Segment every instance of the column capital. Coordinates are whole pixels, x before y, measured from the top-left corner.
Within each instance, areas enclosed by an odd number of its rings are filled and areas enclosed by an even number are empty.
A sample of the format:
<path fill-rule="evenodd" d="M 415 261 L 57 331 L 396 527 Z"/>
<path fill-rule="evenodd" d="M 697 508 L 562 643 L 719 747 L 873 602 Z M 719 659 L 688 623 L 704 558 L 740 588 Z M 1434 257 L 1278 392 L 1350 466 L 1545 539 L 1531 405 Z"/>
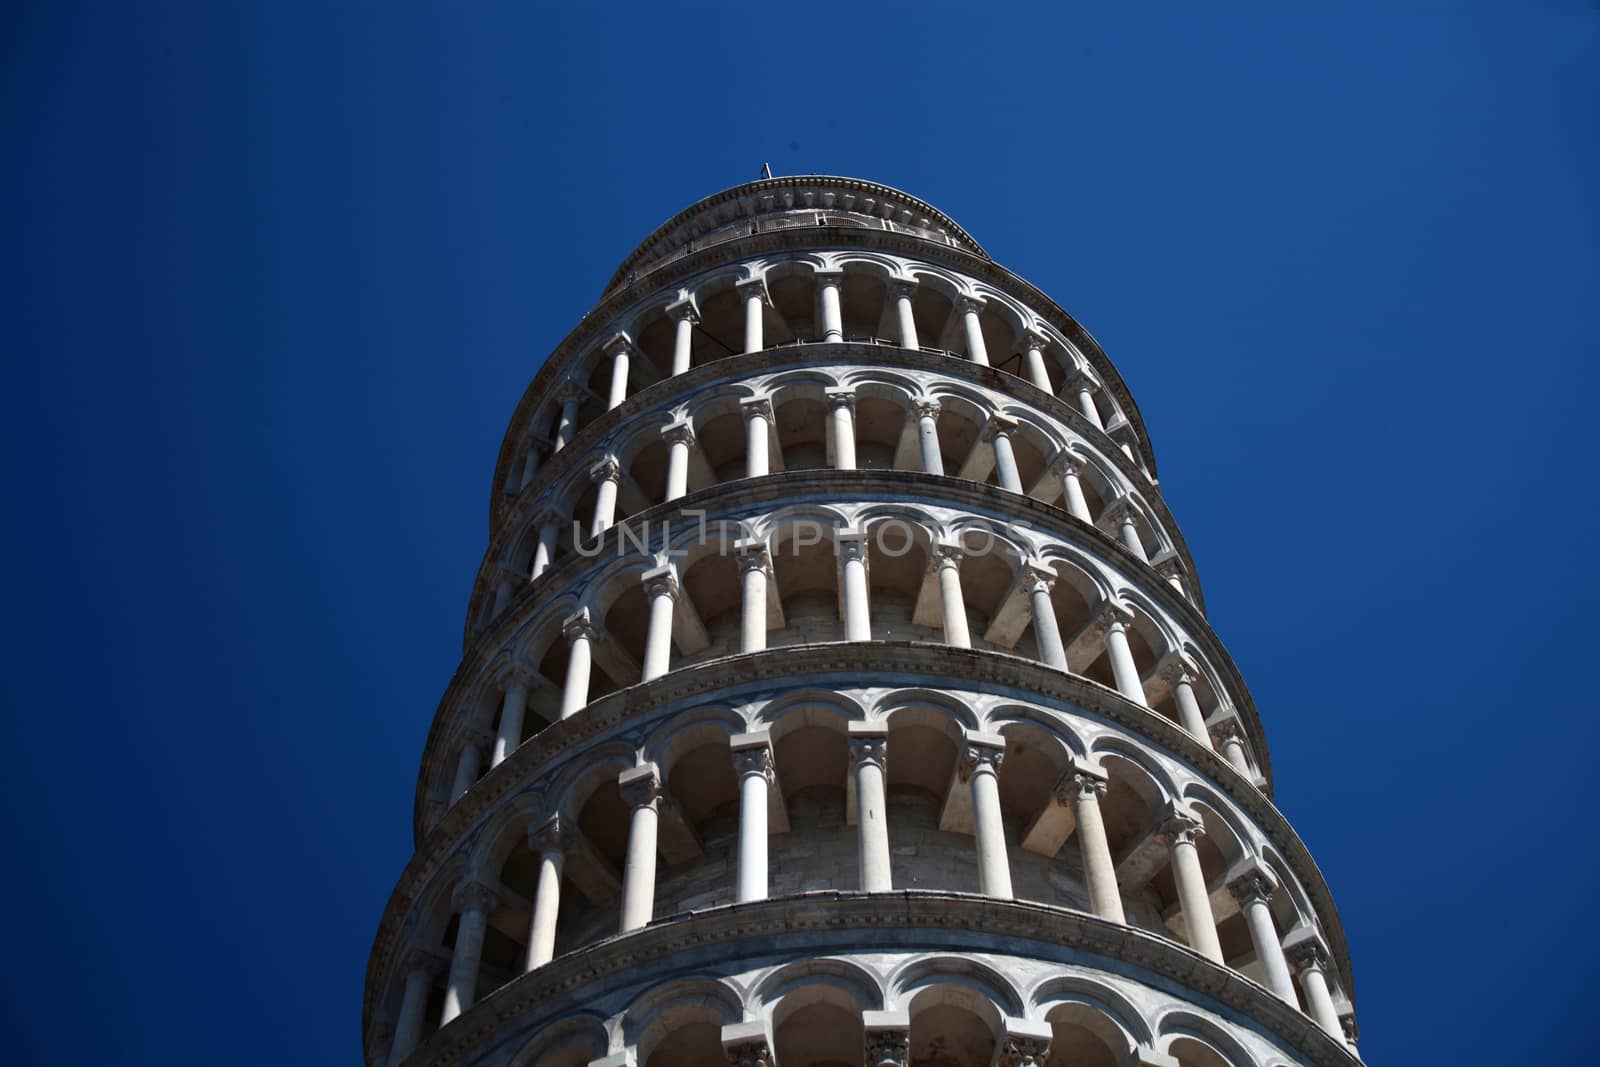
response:
<path fill-rule="evenodd" d="M 407 976 L 417 973 L 431 979 L 444 972 L 448 964 L 448 960 L 432 950 L 418 946 L 413 946 L 405 952 L 400 961 L 402 972 Z"/>
<path fill-rule="evenodd" d="M 1115 630 L 1126 631 L 1134 621 L 1134 614 L 1130 609 L 1116 601 L 1103 601 L 1100 609 L 1095 616 L 1092 625 L 1095 631 L 1103 634 Z"/>
<path fill-rule="evenodd" d="M 908 1012 L 903 1011 L 866 1011 L 862 1013 L 864 1032 L 864 1062 L 867 1067 L 909 1067 L 909 1033 L 910 1025 Z"/>
<path fill-rule="evenodd" d="M 613 481 L 620 482 L 621 476 L 621 468 L 616 456 L 607 455 L 590 467 L 589 474 L 591 481 L 598 483 L 602 481 Z"/>
<path fill-rule="evenodd" d="M 1041 1067 L 1047 1060 L 1054 1029 L 1047 1023 L 1037 1023 L 1019 1019 L 1007 1018 L 1004 1022 L 1004 1034 L 998 1059 L 998 1067 Z"/>
<path fill-rule="evenodd" d="M 492 737 L 483 727 L 475 724 L 466 727 L 459 733 L 457 741 L 460 748 L 475 747 L 480 749 L 487 748 L 492 742 Z"/>
<path fill-rule="evenodd" d="M 594 640 L 597 636 L 597 629 L 593 623 L 589 610 L 586 606 L 566 617 L 562 623 L 562 633 L 570 642 L 581 639 Z"/>
<path fill-rule="evenodd" d="M 770 302 L 767 292 L 764 276 L 757 278 L 748 278 L 735 283 L 735 288 L 743 298 L 747 299 L 752 296 L 759 296 L 765 304 Z"/>
<path fill-rule="evenodd" d="M 736 773 L 742 778 L 749 775 L 760 776 L 770 783 L 775 781 L 776 771 L 769 730 L 762 729 L 730 737 L 730 752 Z"/>
<path fill-rule="evenodd" d="M 1042 561 L 1027 561 L 1022 568 L 1021 579 L 1024 586 L 1030 593 L 1037 591 L 1042 587 L 1043 591 L 1047 593 L 1051 592 L 1058 577 L 1056 573 L 1045 566 Z"/>
<path fill-rule="evenodd" d="M 649 763 L 622 771 L 618 777 L 618 787 L 623 799 L 632 808 L 646 807 L 657 808 L 663 799 L 663 789 L 657 766 L 653 763 Z"/>
<path fill-rule="evenodd" d="M 1159 676 L 1174 686 L 1184 682 L 1192 683 L 1200 677 L 1199 667 L 1186 655 L 1179 653 L 1165 657 L 1158 668 Z"/>
<path fill-rule="evenodd" d="M 769 547 L 764 540 L 753 538 L 738 540 L 734 546 L 738 564 L 741 574 L 754 569 L 767 573 L 771 571 L 771 555 Z"/>
<path fill-rule="evenodd" d="M 564 853 L 570 844 L 573 830 L 569 821 L 558 813 L 531 824 L 528 830 L 528 843 L 530 848 L 537 853 L 551 852 Z"/>
<path fill-rule="evenodd" d="M 1104 795 L 1108 787 L 1108 775 L 1103 768 L 1073 758 L 1054 786 L 1054 795 L 1060 803 L 1070 804 L 1080 798 L 1097 800 Z"/>
<path fill-rule="evenodd" d="M 1338 1012 L 1338 1018 L 1347 1043 L 1354 1047 L 1358 1044 L 1359 1031 L 1353 1007 L 1347 1006 Z"/>
<path fill-rule="evenodd" d="M 683 443 L 691 446 L 695 443 L 696 437 L 692 423 L 686 419 L 672 422 L 662 427 L 659 432 L 664 442 L 669 445 Z"/>
<path fill-rule="evenodd" d="M 920 398 L 913 401 L 913 412 L 919 418 L 932 418 L 937 419 L 943 408 L 938 400 L 930 398 Z"/>
<path fill-rule="evenodd" d="M 879 723 L 849 722 L 847 726 L 847 737 L 854 764 L 873 763 L 886 773 L 887 728 Z"/>
<path fill-rule="evenodd" d="M 538 513 L 533 522 L 534 528 L 542 528 L 546 526 L 554 526 L 559 527 L 566 522 L 566 518 L 553 507 L 547 507 Z"/>
<path fill-rule="evenodd" d="M 579 400 L 589 392 L 578 383 L 570 379 L 565 379 L 557 385 L 553 391 L 555 399 L 562 402 Z"/>
<path fill-rule="evenodd" d="M 676 321 L 682 321 L 686 319 L 692 322 L 700 322 L 700 316 L 693 294 L 685 294 L 667 305 L 665 310 L 669 317 Z"/>
<path fill-rule="evenodd" d="M 847 407 L 854 411 L 857 396 L 853 387 L 830 387 L 825 390 L 825 396 L 830 410 L 842 406 Z"/>
<path fill-rule="evenodd" d="M 1193 811 L 1170 804 L 1167 810 L 1157 832 L 1170 845 L 1197 843 L 1199 837 L 1205 833 L 1203 821 Z"/>
<path fill-rule="evenodd" d="M 1229 741 L 1236 741 L 1243 745 L 1245 740 L 1242 727 L 1237 717 L 1231 716 L 1208 726 L 1208 730 L 1215 746 L 1219 749 Z"/>
<path fill-rule="evenodd" d="M 499 901 L 499 895 L 494 888 L 477 879 L 468 879 L 456 887 L 452 893 L 451 901 L 454 909 L 463 913 L 470 910 L 479 910 L 486 914 L 494 909 Z"/>
<path fill-rule="evenodd" d="M 1301 926 L 1284 936 L 1283 945 L 1286 959 L 1297 974 L 1313 970 L 1326 974 L 1329 966 L 1329 953 L 1320 936 L 1313 927 Z"/>
<path fill-rule="evenodd" d="M 962 294 L 957 297 L 955 304 L 958 313 L 965 314 L 969 312 L 980 312 L 987 306 L 987 298 L 973 294 Z"/>
<path fill-rule="evenodd" d="M 903 276 L 895 276 L 889 279 L 890 295 L 895 298 L 911 298 L 917 290 L 918 284 L 917 279 Z"/>
<path fill-rule="evenodd" d="M 1072 387 L 1080 392 L 1085 391 L 1092 393 L 1097 391 L 1101 388 L 1099 383 L 1085 365 L 1081 364 L 1073 368 L 1068 377 Z"/>
<path fill-rule="evenodd" d="M 958 569 L 965 554 L 965 548 L 959 543 L 945 540 L 941 540 L 932 545 L 929 555 L 929 568 L 936 571 L 948 565 Z"/>
<path fill-rule="evenodd" d="M 1026 328 L 1018 339 L 1024 350 L 1035 349 L 1042 352 L 1048 349 L 1050 343 L 1048 338 L 1038 329 L 1034 327 Z"/>
<path fill-rule="evenodd" d="M 998 412 L 990 415 L 981 432 L 981 439 L 986 442 L 992 441 L 996 437 L 1002 434 L 1009 435 L 1017 430 L 1019 424 L 1017 418 Z"/>
<path fill-rule="evenodd" d="M 997 773 L 1005 754 L 1005 738 L 998 734 L 968 730 L 965 737 L 964 747 L 959 767 L 959 775 L 962 780 L 968 780 L 973 774 L 984 772 Z"/>
<path fill-rule="evenodd" d="M 630 335 L 624 331 L 618 331 L 603 343 L 602 349 L 606 354 L 614 356 L 620 352 L 626 354 L 632 353 L 636 348 Z"/>
<path fill-rule="evenodd" d="M 739 403 L 742 412 L 747 420 L 752 417 L 760 417 L 771 423 L 774 417 L 771 398 L 766 396 L 743 398 Z"/>
<path fill-rule="evenodd" d="M 1279 884 L 1277 877 L 1266 867 L 1253 860 L 1249 860 L 1228 872 L 1226 886 L 1230 894 L 1242 907 L 1255 901 L 1268 902 Z"/>
<path fill-rule="evenodd" d="M 680 593 L 680 583 L 675 567 L 670 563 L 649 569 L 641 574 L 641 581 L 647 598 L 652 599 L 660 595 L 666 595 L 676 601 Z"/>
<path fill-rule="evenodd" d="M 1057 477 L 1076 476 L 1082 473 L 1087 464 L 1085 458 L 1074 452 L 1065 449 L 1052 460 L 1050 467 L 1051 473 Z"/>
<path fill-rule="evenodd" d="M 841 528 L 835 531 L 835 547 L 841 564 L 845 562 L 857 560 L 866 561 L 869 538 L 867 531 L 855 528 Z"/>
<path fill-rule="evenodd" d="M 819 286 L 829 286 L 838 287 L 842 282 L 844 271 L 839 268 L 826 268 L 813 271 L 813 276 Z"/>

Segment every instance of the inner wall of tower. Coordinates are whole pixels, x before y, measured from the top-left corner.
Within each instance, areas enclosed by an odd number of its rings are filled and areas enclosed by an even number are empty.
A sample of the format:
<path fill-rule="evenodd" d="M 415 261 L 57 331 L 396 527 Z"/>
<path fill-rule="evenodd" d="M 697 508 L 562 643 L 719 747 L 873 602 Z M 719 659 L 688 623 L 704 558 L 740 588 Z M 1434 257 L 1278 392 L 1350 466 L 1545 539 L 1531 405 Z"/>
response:
<path fill-rule="evenodd" d="M 1154 478 L 1154 461 L 1133 401 L 1093 340 L 1049 300 L 997 267 L 956 224 L 902 193 L 847 179 L 761 183 L 709 198 L 669 221 L 626 260 L 601 303 L 548 361 L 518 408 L 497 465 L 490 540 L 469 601 L 462 664 L 440 704 L 424 753 L 415 809 L 418 847 L 383 918 L 369 971 L 364 1033 L 371 1063 L 589 1064 L 991 1064 L 1254 1064 L 1354 1062 L 1353 984 L 1339 918 L 1317 867 L 1274 805 L 1262 727 L 1241 676 L 1208 624 L 1192 558 Z"/>

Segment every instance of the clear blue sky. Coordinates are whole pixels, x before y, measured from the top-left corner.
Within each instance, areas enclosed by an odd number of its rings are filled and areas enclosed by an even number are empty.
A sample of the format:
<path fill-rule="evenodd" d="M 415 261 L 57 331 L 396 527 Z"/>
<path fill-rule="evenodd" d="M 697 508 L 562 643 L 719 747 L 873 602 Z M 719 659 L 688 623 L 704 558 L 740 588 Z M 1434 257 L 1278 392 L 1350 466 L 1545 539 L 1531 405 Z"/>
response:
<path fill-rule="evenodd" d="M 1207 19 L 1162 11 L 1031 14 L 996 4 L 883 8 L 754 3 L 651 13 L 598 5 L 362 5 L 80 5 L 17 4 L 3 18 L 6 557 L 9 563 L 4 888 L 11 914 L 0 991 L 9 1063 L 356 1064 L 365 953 L 409 844 L 413 781 L 428 720 L 457 660 L 466 594 L 485 542 L 488 483 L 502 430 L 525 384 L 638 238 L 693 199 L 773 170 L 856 174 L 924 196 L 1081 319 L 1122 369 L 1149 423 L 1166 493 L 1197 558 L 1215 626 L 1241 665 L 1267 724 L 1281 805 L 1326 872 L 1353 946 L 1364 1051 L 1375 1064 L 1531 1063 L 1569 1054 L 1593 990 L 1595 664 L 1593 523 L 1600 21 L 1592 9 L 1329 16 L 1241 8 Z"/>

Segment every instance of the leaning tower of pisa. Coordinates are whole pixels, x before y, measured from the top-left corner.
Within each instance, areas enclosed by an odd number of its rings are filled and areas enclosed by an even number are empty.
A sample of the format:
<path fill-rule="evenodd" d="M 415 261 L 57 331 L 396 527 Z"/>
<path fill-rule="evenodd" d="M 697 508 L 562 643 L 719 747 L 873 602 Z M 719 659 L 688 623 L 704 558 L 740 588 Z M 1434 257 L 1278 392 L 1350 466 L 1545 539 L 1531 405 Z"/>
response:
<path fill-rule="evenodd" d="M 1051 299 L 997 264 L 958 224 L 921 200 L 867 181 L 810 176 L 745 183 L 697 202 L 656 229 L 623 261 L 599 300 L 544 363 L 516 407 L 496 465 L 486 548 L 469 601 L 461 661 L 437 708 L 422 757 L 414 814 L 415 849 L 381 918 L 367 973 L 362 1031 L 369 1065 L 489 1067 L 823 1065 L 1259 1067 L 1357 1063 L 1351 964 L 1335 904 L 1311 856 L 1276 807 L 1261 720 L 1237 669 L 1207 621 L 1197 570 L 1161 492 L 1145 426 L 1121 378 L 1091 336 Z"/>

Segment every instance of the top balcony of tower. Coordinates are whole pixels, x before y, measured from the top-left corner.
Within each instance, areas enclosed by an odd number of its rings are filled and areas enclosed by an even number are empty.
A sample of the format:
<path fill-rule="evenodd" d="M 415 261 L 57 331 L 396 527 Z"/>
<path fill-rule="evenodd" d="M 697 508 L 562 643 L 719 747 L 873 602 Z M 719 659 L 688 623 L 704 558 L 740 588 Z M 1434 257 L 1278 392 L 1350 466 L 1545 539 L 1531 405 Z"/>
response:
<path fill-rule="evenodd" d="M 608 283 L 602 297 L 649 270 L 691 252 L 757 232 L 816 226 L 871 228 L 910 235 L 952 247 L 989 259 L 982 247 L 954 221 L 924 201 L 884 185 L 847 177 L 807 175 L 768 178 L 735 186 L 699 200 L 658 227 L 626 257 Z"/>

